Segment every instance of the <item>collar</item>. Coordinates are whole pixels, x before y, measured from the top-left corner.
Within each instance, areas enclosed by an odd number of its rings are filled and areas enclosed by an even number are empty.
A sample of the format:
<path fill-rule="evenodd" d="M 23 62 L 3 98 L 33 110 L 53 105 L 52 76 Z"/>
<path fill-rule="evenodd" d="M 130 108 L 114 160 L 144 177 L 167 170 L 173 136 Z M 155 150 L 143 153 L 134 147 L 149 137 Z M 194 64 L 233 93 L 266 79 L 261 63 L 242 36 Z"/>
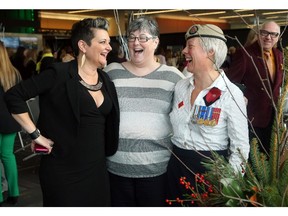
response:
<path fill-rule="evenodd" d="M 271 57 L 273 54 L 272 49 L 268 50 L 267 52 L 267 50 L 263 50 L 263 53 L 266 54 L 270 55 Z"/>
<path fill-rule="evenodd" d="M 209 90 L 214 87 L 216 87 L 222 91 L 226 91 L 227 87 L 226 86 L 226 79 L 228 79 L 225 74 L 225 72 L 221 69 L 219 69 L 220 76 L 217 77 L 216 80 L 214 80 L 212 84 L 208 87 L 205 89 Z M 189 81 L 192 87 L 194 88 L 194 76 L 192 73 L 192 75 L 189 79 Z"/>
<path fill-rule="evenodd" d="M 46 57 L 54 57 L 52 53 L 45 53 L 44 55 L 43 53 L 41 60 Z"/>

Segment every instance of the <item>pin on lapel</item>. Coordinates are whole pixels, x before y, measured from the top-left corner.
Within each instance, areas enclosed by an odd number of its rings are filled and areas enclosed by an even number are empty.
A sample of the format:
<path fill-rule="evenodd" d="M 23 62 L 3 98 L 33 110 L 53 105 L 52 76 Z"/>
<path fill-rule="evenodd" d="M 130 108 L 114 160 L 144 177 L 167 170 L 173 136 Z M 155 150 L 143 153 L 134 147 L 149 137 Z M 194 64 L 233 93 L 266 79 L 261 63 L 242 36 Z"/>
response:
<path fill-rule="evenodd" d="M 183 105 L 184 107 L 184 102 L 182 100 L 178 105 L 178 109 L 182 107 Z"/>

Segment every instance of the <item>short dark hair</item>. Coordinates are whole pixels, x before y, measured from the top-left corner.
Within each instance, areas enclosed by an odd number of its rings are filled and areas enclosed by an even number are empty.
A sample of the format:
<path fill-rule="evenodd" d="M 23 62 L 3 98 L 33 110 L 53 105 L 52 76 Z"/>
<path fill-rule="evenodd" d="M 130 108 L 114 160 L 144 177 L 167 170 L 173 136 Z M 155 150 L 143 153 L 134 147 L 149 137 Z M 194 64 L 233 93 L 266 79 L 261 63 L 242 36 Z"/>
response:
<path fill-rule="evenodd" d="M 109 23 L 107 19 L 100 17 L 95 19 L 89 18 L 87 18 L 73 24 L 71 32 L 71 43 L 73 51 L 76 57 L 79 54 L 78 41 L 81 40 L 85 41 L 89 47 L 91 45 L 91 41 L 95 36 L 92 29 L 94 28 L 101 29 L 108 31 L 109 27 Z"/>

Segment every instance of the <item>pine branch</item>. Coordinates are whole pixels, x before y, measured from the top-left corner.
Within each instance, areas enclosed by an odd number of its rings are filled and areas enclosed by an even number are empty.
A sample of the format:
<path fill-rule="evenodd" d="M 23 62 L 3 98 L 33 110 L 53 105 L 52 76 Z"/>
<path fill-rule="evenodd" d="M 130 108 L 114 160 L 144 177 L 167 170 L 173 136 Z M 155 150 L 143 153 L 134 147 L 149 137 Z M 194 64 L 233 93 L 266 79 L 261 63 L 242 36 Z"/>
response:
<path fill-rule="evenodd" d="M 278 139 L 278 135 L 277 131 L 278 131 L 280 135 L 279 129 L 280 131 L 279 126 L 277 128 L 276 124 L 278 124 L 279 120 L 278 123 L 275 119 L 272 129 L 271 137 L 270 152 L 269 162 L 271 174 L 269 179 L 270 181 L 275 183 L 278 177 L 279 173 L 278 167 L 279 163 L 279 148 Z"/>
<path fill-rule="evenodd" d="M 255 172 L 257 179 L 259 179 L 259 181 L 263 182 L 264 185 L 269 183 L 270 177 L 269 175 L 270 173 L 270 168 L 268 162 L 266 161 L 267 159 L 265 154 L 259 152 L 258 144 L 256 139 L 254 138 L 253 138 L 250 145 L 250 158 L 252 162 L 253 171 Z"/>
<path fill-rule="evenodd" d="M 288 206 L 288 183 L 287 185 L 288 179 L 288 160 L 286 160 L 283 164 L 283 165 L 280 170 L 280 176 L 278 185 L 278 189 L 283 198 L 281 206 Z"/>

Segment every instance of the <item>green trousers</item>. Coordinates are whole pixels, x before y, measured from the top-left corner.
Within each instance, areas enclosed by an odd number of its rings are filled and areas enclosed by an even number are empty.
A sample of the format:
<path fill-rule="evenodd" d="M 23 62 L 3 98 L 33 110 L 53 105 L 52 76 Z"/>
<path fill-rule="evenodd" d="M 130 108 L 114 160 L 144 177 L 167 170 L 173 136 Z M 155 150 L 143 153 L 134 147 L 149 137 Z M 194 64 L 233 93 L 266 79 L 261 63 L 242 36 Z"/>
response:
<path fill-rule="evenodd" d="M 1 134 L 0 132 L 0 159 L 3 163 L 4 171 L 7 181 L 8 185 L 8 196 L 15 197 L 19 196 L 18 176 L 18 172 L 17 165 L 14 153 L 14 148 L 16 133 L 6 134 Z M 2 187 L 1 181 L 0 183 L 0 202 L 3 202 Z M 0 172 L 0 180 L 2 176 L 2 172 Z"/>

